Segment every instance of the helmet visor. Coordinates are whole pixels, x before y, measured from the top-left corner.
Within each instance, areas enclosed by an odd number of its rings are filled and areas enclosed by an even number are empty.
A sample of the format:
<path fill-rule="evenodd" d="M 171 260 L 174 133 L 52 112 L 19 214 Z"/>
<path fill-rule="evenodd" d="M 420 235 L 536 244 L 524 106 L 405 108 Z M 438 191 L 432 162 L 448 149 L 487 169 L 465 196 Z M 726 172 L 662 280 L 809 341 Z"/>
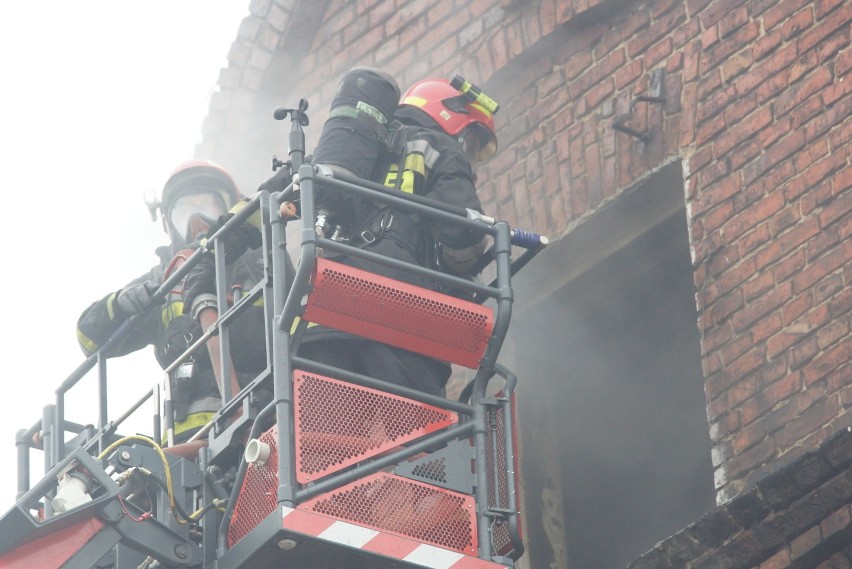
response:
<path fill-rule="evenodd" d="M 167 216 L 171 228 L 188 243 L 192 241 L 190 222 L 191 218 L 198 215 L 214 220 L 227 212 L 227 208 L 224 197 L 225 191 L 205 190 L 179 195 L 170 206 Z"/>
<path fill-rule="evenodd" d="M 487 128 L 477 123 L 473 123 L 463 130 L 459 139 L 465 153 L 471 162 L 482 162 L 492 157 L 496 152 L 496 141 Z"/>

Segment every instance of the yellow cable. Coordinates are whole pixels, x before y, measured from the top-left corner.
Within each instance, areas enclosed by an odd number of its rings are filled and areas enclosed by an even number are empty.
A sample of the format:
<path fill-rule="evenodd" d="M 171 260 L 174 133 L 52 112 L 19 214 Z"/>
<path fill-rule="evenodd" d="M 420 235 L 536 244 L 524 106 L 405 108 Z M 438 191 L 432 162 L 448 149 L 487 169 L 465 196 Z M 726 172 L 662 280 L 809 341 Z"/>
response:
<path fill-rule="evenodd" d="M 126 442 L 132 440 L 137 440 L 145 442 L 151 446 L 156 450 L 162 461 L 164 466 L 167 490 L 170 507 L 175 518 L 178 523 L 184 525 L 189 522 L 180 519 L 176 514 L 177 509 L 175 501 L 169 464 L 164 452 L 160 446 L 151 438 L 140 435 L 131 435 L 122 438 L 109 445 L 98 457 L 99 461 L 104 458 L 117 447 Z"/>

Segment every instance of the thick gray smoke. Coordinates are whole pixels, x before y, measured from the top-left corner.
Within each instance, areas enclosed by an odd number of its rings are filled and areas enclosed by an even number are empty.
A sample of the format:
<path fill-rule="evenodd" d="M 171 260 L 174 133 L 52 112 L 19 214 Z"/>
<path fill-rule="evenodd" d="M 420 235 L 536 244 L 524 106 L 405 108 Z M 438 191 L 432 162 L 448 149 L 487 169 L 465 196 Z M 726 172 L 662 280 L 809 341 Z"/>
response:
<path fill-rule="evenodd" d="M 556 453 L 559 472 L 556 483 L 563 496 L 564 536 L 569 566 L 573 569 L 624 567 L 661 540 L 675 533 L 714 507 L 712 475 L 692 281 L 684 215 L 681 211 L 532 308 L 514 317 L 511 338 L 519 382 L 518 393 L 526 456 L 520 470 L 525 483 L 528 516 L 525 522 L 531 566 L 546 567 L 553 552 L 541 537 L 548 533 L 544 519 L 552 513 L 539 499 L 542 490 L 553 483 L 554 472 L 543 471 L 535 453 Z M 558 243 L 532 262 L 547 265 L 555 280 L 565 268 L 556 263 Z M 515 279 L 517 299 L 542 283 L 526 281 L 520 273 Z"/>

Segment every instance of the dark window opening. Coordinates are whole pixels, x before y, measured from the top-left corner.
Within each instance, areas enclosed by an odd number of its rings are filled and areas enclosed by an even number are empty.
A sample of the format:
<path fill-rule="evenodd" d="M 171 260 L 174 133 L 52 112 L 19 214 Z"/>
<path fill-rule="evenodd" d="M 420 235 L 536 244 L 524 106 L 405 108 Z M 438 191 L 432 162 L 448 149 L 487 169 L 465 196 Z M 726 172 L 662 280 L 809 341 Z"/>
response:
<path fill-rule="evenodd" d="M 521 475 L 524 482 L 525 528 L 530 567 L 543 567 L 566 562 L 571 569 L 624 567 L 659 542 L 693 522 L 715 505 L 692 275 L 684 210 L 680 208 L 661 219 L 650 219 L 633 236 L 571 280 L 514 317 L 511 340 L 512 366 L 518 373 L 519 420 L 523 445 Z M 517 278 L 516 296 L 537 283 Z M 682 200 L 682 182 L 678 182 L 667 198 Z M 617 217 L 600 216 L 599 223 L 612 224 Z M 535 260 L 553 262 L 557 254 Z M 605 224 L 598 235 L 608 235 Z M 558 267 L 550 267 L 557 279 Z M 623 214 L 637 211 L 629 206 Z"/>

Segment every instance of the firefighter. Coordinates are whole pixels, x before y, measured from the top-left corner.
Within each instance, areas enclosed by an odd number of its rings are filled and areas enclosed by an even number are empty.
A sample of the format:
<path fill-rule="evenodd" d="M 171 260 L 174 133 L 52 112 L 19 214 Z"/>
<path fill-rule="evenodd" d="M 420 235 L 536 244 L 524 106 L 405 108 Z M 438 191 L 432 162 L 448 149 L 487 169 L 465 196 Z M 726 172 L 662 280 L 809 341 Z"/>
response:
<path fill-rule="evenodd" d="M 405 192 L 481 212 L 481 205 L 476 193 L 474 165 L 494 155 L 496 147 L 493 113 L 464 94 L 447 79 L 426 79 L 413 84 L 405 93 L 391 116 L 387 116 L 386 94 L 393 92 L 393 85 L 381 85 L 371 90 L 359 83 L 362 93 L 378 92 L 377 102 L 341 100 L 340 95 L 351 95 L 353 91 L 344 89 L 345 76 L 338 91 L 338 100 L 332 103 L 332 120 L 350 119 L 352 128 L 333 128 L 341 137 L 326 136 L 327 123 L 313 156 L 314 166 L 329 165 L 332 171 L 369 172 L 371 180 Z M 381 255 L 470 278 L 469 271 L 486 249 L 487 239 L 484 233 L 439 223 L 365 199 L 342 195 L 317 195 L 317 209 L 328 213 L 328 223 L 336 228 L 327 235 Z M 397 348 L 316 326 L 307 330 L 299 355 L 338 367 L 434 394 L 442 394 L 451 372 L 449 364 Z M 436 288 L 433 282 L 423 277 L 352 257 L 334 260 L 422 287 Z M 386 74 L 357 68 L 347 75 L 378 81 L 393 81 Z M 346 155 L 347 148 L 358 148 L 357 158 L 377 156 L 373 163 L 366 166 Z M 382 150 L 376 153 L 364 149 L 368 145 Z"/>
<path fill-rule="evenodd" d="M 152 344 L 158 364 L 165 369 L 195 341 L 202 335 L 201 325 L 183 308 L 182 285 L 170 291 L 161 305 L 152 308 L 152 295 L 177 266 L 190 256 L 198 239 L 226 215 L 242 198 L 235 181 L 220 165 L 208 160 L 191 160 L 178 165 L 165 183 L 159 203 L 149 203 L 153 217 L 158 208 L 170 246 L 157 249 L 161 262 L 146 273 L 90 305 L 78 319 L 77 333 L 79 344 L 87 356 L 97 351 L 123 321 L 136 314 L 140 314 L 137 324 L 127 337 L 110 349 L 109 357 L 125 355 Z M 184 442 L 205 424 L 221 406 L 221 396 L 208 351 L 202 349 L 195 352 L 190 360 L 178 366 L 170 378 L 171 395 L 175 412 L 175 442 Z M 233 335 L 230 354 L 242 384 L 253 378 L 266 367 L 263 307 L 253 307 L 234 321 L 242 333 Z M 244 252 L 229 265 L 229 284 L 248 290 L 263 277 L 259 250 L 243 246 Z"/>

